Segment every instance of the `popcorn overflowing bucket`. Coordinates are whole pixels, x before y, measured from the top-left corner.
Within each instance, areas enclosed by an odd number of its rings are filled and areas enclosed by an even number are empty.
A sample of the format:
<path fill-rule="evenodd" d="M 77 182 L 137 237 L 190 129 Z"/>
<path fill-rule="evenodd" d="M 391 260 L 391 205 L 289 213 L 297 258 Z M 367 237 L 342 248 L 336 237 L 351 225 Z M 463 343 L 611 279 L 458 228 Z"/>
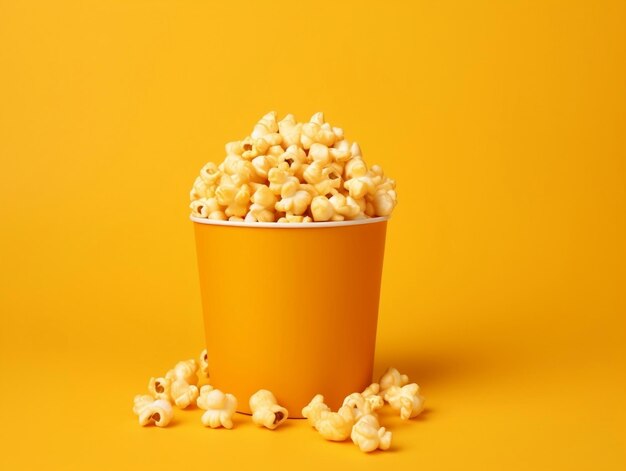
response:
<path fill-rule="evenodd" d="M 384 252 L 387 218 L 381 217 L 339 222 L 297 223 L 257 223 L 231 222 L 192 217 L 195 234 L 205 332 L 211 382 L 217 388 L 235 395 L 239 400 L 238 412 L 249 413 L 248 398 L 259 389 L 268 389 L 275 394 L 280 404 L 288 409 L 290 417 L 301 417 L 301 410 L 316 393 L 324 394 L 328 405 L 336 411 L 348 393 L 364 390 L 372 380 L 380 287 Z"/>

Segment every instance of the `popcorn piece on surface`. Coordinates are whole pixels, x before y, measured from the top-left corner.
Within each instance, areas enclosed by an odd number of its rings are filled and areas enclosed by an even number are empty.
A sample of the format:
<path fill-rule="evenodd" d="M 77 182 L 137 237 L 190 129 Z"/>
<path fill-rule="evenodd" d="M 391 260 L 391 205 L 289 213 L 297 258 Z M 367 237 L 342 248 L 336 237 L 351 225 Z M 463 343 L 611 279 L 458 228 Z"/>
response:
<path fill-rule="evenodd" d="M 166 373 L 166 377 L 170 379 L 182 379 L 190 384 L 197 384 L 198 380 L 197 374 L 198 366 L 197 362 L 193 359 L 188 359 L 190 360 L 181 361 L 176 364 L 174 368 Z"/>
<path fill-rule="evenodd" d="M 170 388 L 170 395 L 171 399 L 179 408 L 183 409 L 194 403 L 198 395 L 198 387 L 197 389 L 198 378 L 197 374 L 198 366 L 197 362 L 193 358 L 189 360 L 178 362 L 173 369 L 166 373 L 165 378 L 171 381 Z"/>
<path fill-rule="evenodd" d="M 343 441 L 347 439 L 351 436 L 351 432 L 355 422 L 353 408 L 347 406 L 343 406 L 336 412 L 326 411 L 322 411 L 316 423 L 315 427 L 325 439 L 333 441 Z"/>
<path fill-rule="evenodd" d="M 424 399 L 419 393 L 419 387 L 415 382 L 401 387 L 397 386 L 392 386 L 385 391 L 385 400 L 390 404 L 393 409 L 400 411 L 400 415 L 403 420 L 407 420 L 416 416 L 424 410 Z"/>
<path fill-rule="evenodd" d="M 203 377 L 207 378 L 209 377 L 208 360 L 208 354 L 206 349 L 203 349 L 199 357 L 198 363 L 199 367 L 198 369 L 202 375 Z"/>
<path fill-rule="evenodd" d="M 203 425 L 213 428 L 217 428 L 222 426 L 230 430 L 233 426 L 232 418 L 237 408 L 237 399 L 231 394 L 226 394 L 219 390 L 209 385 L 204 385 L 200 390 L 200 394 L 197 400 L 197 406 L 206 411 L 201 418 Z"/>
<path fill-rule="evenodd" d="M 380 391 L 380 387 L 379 383 L 371 383 L 361 394 L 365 399 L 374 395 L 378 395 Z"/>
<path fill-rule="evenodd" d="M 173 411 L 169 401 L 162 399 L 155 399 L 148 395 L 137 395 L 134 399 L 133 413 L 138 416 L 139 423 L 142 427 L 152 423 L 159 427 L 164 427 L 168 425 L 173 417 Z"/>
<path fill-rule="evenodd" d="M 372 383 L 360 394 L 370 406 L 372 411 L 375 411 L 379 409 L 384 405 L 384 401 L 383 397 L 379 394 L 380 390 L 380 385 L 377 383 Z"/>
<path fill-rule="evenodd" d="M 352 407 L 347 405 L 342 406 L 338 412 L 332 412 L 330 408 L 325 404 L 323 395 L 318 394 L 311 400 L 309 404 L 302 409 L 302 415 L 308 419 L 311 424 L 325 439 L 333 441 L 342 441 L 347 439 L 350 435 L 355 419 Z"/>
<path fill-rule="evenodd" d="M 355 420 L 359 420 L 362 416 L 367 415 L 372 415 L 376 413 L 372 406 L 372 401 L 366 399 L 361 393 L 355 392 L 347 396 L 344 400 L 343 405 L 351 408 L 354 414 Z M 376 407 L 379 408 L 383 405 Z"/>
<path fill-rule="evenodd" d="M 148 389 L 152 397 L 163 400 L 170 401 L 171 399 L 170 388 L 171 390 L 171 379 L 163 377 L 159 377 L 155 378 L 153 377 L 149 379 Z"/>
<path fill-rule="evenodd" d="M 331 410 L 324 402 L 324 396 L 318 393 L 310 402 L 309 404 L 302 409 L 302 414 L 311 424 L 314 428 L 318 428 L 316 426 L 317 422 L 320 418 L 323 412 L 330 412 Z"/>
<path fill-rule="evenodd" d="M 191 385 L 183 379 L 177 379 L 172 382 L 170 391 L 171 397 L 177 407 L 184 409 L 196 401 L 199 393 L 196 385 Z"/>
<path fill-rule="evenodd" d="M 269 429 L 273 430 L 285 421 L 288 417 L 288 410 L 278 405 L 275 396 L 268 390 L 261 389 L 251 396 L 249 402 L 250 408 L 252 412 L 252 419 L 255 424 L 264 426 Z"/>
<path fill-rule="evenodd" d="M 387 431 L 384 427 L 380 427 L 378 420 L 374 415 L 364 415 L 357 421 L 352 430 L 351 435 L 352 441 L 364 452 L 370 452 L 378 449 L 385 450 L 389 449 L 391 442 L 391 432 Z"/>
<path fill-rule="evenodd" d="M 382 375 L 379 381 L 380 390 L 383 393 L 392 386 L 397 386 L 401 387 L 407 384 L 409 380 L 407 375 L 400 374 L 398 370 L 394 368 L 388 368 L 386 372 Z"/>

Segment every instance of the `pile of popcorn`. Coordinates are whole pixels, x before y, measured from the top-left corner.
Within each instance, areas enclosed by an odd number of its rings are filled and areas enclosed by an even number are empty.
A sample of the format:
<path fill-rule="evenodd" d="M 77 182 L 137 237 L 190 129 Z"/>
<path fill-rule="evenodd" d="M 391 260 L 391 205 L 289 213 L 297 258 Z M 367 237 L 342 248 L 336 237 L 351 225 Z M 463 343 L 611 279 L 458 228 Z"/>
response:
<path fill-rule="evenodd" d="M 400 414 L 401 419 L 407 420 L 417 416 L 424 408 L 424 400 L 416 383 L 409 383 L 409 379 L 394 368 L 389 368 L 377 383 L 373 383 L 363 391 L 349 394 L 338 411 L 334 412 L 324 402 L 324 397 L 320 394 L 313 397 L 309 404 L 302 409 L 302 414 L 322 437 L 331 441 L 344 441 L 349 438 L 364 452 L 390 449 L 392 433 L 380 425 L 377 412 L 386 403 Z M 148 385 L 149 394 L 135 396 L 133 412 L 137 415 L 141 426 L 153 424 L 159 427 L 166 427 L 173 418 L 173 404 L 182 410 L 194 404 L 205 411 L 200 420 L 205 427 L 230 429 L 234 426 L 232 418 L 237 409 L 238 401 L 232 394 L 225 393 L 208 384 L 209 380 L 207 354 L 205 349 L 201 354 L 198 362 L 193 359 L 180 362 L 162 377 L 151 378 Z M 254 424 L 273 430 L 286 421 L 289 415 L 287 409 L 279 405 L 273 393 L 267 390 L 261 389 L 248 398 Z M 200 381 L 206 383 L 198 388 Z"/>
<path fill-rule="evenodd" d="M 226 156 L 220 165 L 210 162 L 203 167 L 190 193 L 192 216 L 217 220 L 256 222 L 307 222 L 351 220 L 391 215 L 397 201 L 394 180 L 385 176 L 380 166 L 367 167 L 358 144 L 345 139 L 343 130 L 326 123 L 322 112 L 315 113 L 307 123 L 297 122 L 291 113 L 278 122 L 276 112 L 270 112 L 261 118 L 250 135 L 239 141 L 230 142 L 225 146 Z"/>

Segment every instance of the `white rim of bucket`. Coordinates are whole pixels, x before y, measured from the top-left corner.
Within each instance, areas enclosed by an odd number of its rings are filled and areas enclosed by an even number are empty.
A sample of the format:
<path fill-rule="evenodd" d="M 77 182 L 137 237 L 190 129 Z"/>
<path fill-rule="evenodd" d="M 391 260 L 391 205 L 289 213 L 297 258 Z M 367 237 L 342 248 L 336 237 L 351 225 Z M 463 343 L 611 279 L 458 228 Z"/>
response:
<path fill-rule="evenodd" d="M 311 222 L 303 223 L 289 223 L 267 222 L 247 222 L 233 221 L 215 220 L 190 216 L 191 221 L 199 224 L 244 227 L 294 229 L 307 229 L 349 226 L 378 223 L 389 220 L 389 217 L 378 217 L 344 221 Z"/>

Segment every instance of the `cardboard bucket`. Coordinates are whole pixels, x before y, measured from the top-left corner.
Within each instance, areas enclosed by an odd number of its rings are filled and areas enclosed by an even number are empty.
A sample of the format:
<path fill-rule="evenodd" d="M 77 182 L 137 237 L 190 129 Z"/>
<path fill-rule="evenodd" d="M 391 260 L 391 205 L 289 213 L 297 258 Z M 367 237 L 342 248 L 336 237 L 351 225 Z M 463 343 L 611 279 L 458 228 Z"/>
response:
<path fill-rule="evenodd" d="M 322 393 L 328 405 L 336 411 L 348 393 L 364 390 L 372 380 L 379 300 L 387 221 L 387 217 L 352 221 L 317 223 L 245 223 L 209 220 L 191 217 L 194 225 L 207 352 L 212 386 L 237 396 L 239 412 L 250 413 L 248 398 L 259 389 L 267 389 L 273 392 L 292 418 L 302 417 L 301 410 L 315 394 Z"/>

